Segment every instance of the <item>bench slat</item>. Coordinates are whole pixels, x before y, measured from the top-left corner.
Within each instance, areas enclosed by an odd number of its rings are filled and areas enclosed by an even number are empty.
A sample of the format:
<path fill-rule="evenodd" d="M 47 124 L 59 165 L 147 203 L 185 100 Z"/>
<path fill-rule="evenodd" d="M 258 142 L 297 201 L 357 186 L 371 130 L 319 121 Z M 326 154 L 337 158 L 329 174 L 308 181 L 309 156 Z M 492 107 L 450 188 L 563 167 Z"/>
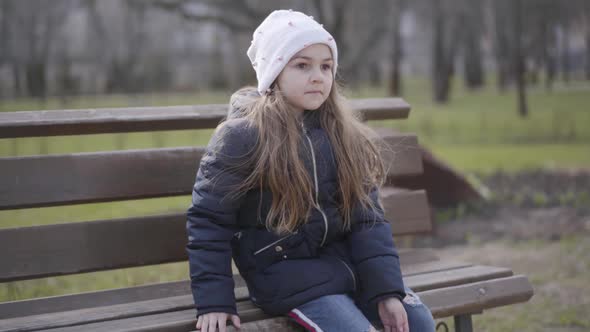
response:
<path fill-rule="evenodd" d="M 484 280 L 511 276 L 513 274 L 511 270 L 506 268 L 487 266 L 471 266 L 458 269 L 439 271 L 428 273 L 419 274 L 407 277 L 409 287 L 418 292 L 433 289 L 459 285 Z"/>
<path fill-rule="evenodd" d="M 194 330 L 195 318 L 191 295 L 187 295 L 138 303 L 91 309 L 85 309 L 62 313 L 43 315 L 25 318 L 12 319 L 3 321 L 1 332 L 28 331 L 42 329 L 64 327 L 55 331 L 75 331 L 83 327 L 83 331 L 111 331 L 123 328 L 138 331 L 150 330 L 157 326 L 168 331 Z M 465 313 L 480 312 L 488 308 L 528 301 L 534 292 L 526 276 L 519 275 L 502 278 L 486 280 L 465 284 L 426 291 L 417 292 L 423 302 L 429 306 L 435 318 L 440 318 Z M 241 301 L 236 304 L 243 323 L 267 318 L 271 318 L 248 301 Z M 100 323 L 89 323 L 95 320 Z M 81 325 L 85 322 L 89 324 Z"/>
<path fill-rule="evenodd" d="M 182 281 L 168 282 L 129 287 L 74 294 L 0 303 L 0 319 L 12 318 L 27 315 L 35 315 L 47 313 L 112 305 L 176 296 L 190 294 L 190 283 L 187 279 Z M 429 272 L 449 270 L 470 266 L 470 264 L 446 261 L 432 261 L 427 263 L 413 264 L 414 261 L 425 261 L 425 258 L 434 259 L 434 251 L 425 249 L 411 249 L 401 248 L 399 252 L 403 274 L 407 276 Z M 248 297 L 243 291 L 244 283 L 241 278 L 235 278 L 235 295 L 237 299 Z"/>
<path fill-rule="evenodd" d="M 394 231 L 394 235 L 402 235 L 432 232 L 432 223 L 430 214 L 430 210 L 425 190 L 413 190 L 401 189 L 388 186 L 384 186 L 380 192 L 384 210 L 386 217 L 390 222 Z"/>
<path fill-rule="evenodd" d="M 186 238 L 186 213 L 178 213 L 165 215 L 70 223 L 6 229 L 0 229 L 0 243 L 2 243 L 4 259 L 0 260 L 0 282 L 112 269 L 183 261 L 187 259 L 185 248 Z M 389 195 L 383 198 L 385 206 L 400 207 L 393 209 L 386 209 L 388 219 L 395 220 L 394 235 L 401 235 L 413 228 L 406 223 L 422 225 L 430 221 L 422 218 L 423 211 L 427 209 L 425 191 L 407 191 L 403 190 Z M 416 257 L 425 261 L 428 257 Z M 419 214 L 412 216 L 411 211 Z M 397 200 L 404 203 L 398 205 Z M 168 234 L 164 238 L 161 234 Z"/>
<path fill-rule="evenodd" d="M 215 128 L 227 114 L 228 104 L 213 104 L 209 105 L 190 105 L 158 107 L 111 108 L 68 110 L 7 112 L 0 112 L 0 138 L 7 138 L 91 134 L 192 129 Z M 399 119 L 407 118 L 410 108 L 409 104 L 399 98 L 373 98 L 371 99 L 358 99 L 350 101 L 352 108 L 361 112 L 364 120 Z"/>
<path fill-rule="evenodd" d="M 433 316 L 436 318 L 446 317 L 464 313 L 480 312 L 486 309 L 527 301 L 533 296 L 533 289 L 527 277 L 523 275 L 514 276 L 478 282 L 470 284 L 461 285 L 445 288 L 426 291 L 419 294 L 423 301 L 433 308 Z"/>
<path fill-rule="evenodd" d="M 381 130 L 377 133 L 385 142 L 386 146 L 380 146 L 385 166 L 387 169 L 388 177 L 393 178 L 399 176 L 418 175 L 423 173 L 422 155 L 418 143 L 418 139 L 415 133 L 399 133 L 385 130 Z"/>
<path fill-rule="evenodd" d="M 469 263 L 455 261 L 441 260 L 431 261 L 424 263 L 412 264 L 404 265 L 402 256 L 402 262 L 401 267 L 403 276 L 406 277 L 412 276 L 425 273 L 429 273 L 443 271 L 447 271 L 462 268 L 469 267 L 473 265 Z"/>
<path fill-rule="evenodd" d="M 117 151 L 56 155 L 0 158 L 0 210 L 112 201 L 184 195 L 191 194 L 196 172 L 201 158 L 206 151 L 203 147 L 182 147 L 172 148 Z M 389 177 L 413 174 L 415 169 L 421 169 L 421 157 L 417 145 L 417 139 L 413 133 L 403 135 L 390 135 L 384 138 L 395 148 L 395 155 L 387 153 L 386 161 L 390 166 Z"/>

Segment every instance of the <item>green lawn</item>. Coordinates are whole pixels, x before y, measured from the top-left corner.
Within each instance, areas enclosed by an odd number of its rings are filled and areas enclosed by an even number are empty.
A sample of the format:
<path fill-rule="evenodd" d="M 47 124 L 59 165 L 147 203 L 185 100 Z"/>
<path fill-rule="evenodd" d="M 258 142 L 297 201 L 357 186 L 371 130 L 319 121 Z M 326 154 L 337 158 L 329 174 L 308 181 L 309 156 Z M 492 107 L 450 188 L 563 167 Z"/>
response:
<path fill-rule="evenodd" d="M 590 85 L 579 84 L 574 88 L 558 87 L 551 94 L 539 88 L 529 92 L 530 118 L 522 119 L 516 115 L 514 93 L 500 95 L 492 88 L 471 92 L 463 90 L 459 85 L 455 86 L 451 103 L 442 106 L 431 103 L 427 80 L 413 79 L 406 82 L 406 99 L 413 107 L 410 118 L 404 121 L 383 121 L 377 124 L 417 133 L 421 143 L 433 151 L 435 155 L 463 172 L 490 172 L 497 169 L 512 170 L 540 167 L 590 167 Z M 41 138 L 0 139 L 0 157 L 99 151 L 118 149 L 138 149 L 160 147 L 206 145 L 212 130 L 186 130 L 154 133 L 110 134 Z M 4 301 L 165 281 L 186 279 L 188 275 L 186 262 L 152 267 L 124 269 L 113 271 L 0 284 L 0 301 Z M 190 196 L 142 200 L 8 211 L 0 211 L 0 228 L 50 224 L 71 221 L 83 221 L 185 210 L 190 203 Z M 138 96 L 88 97 L 74 98 L 65 105 L 58 100 L 49 100 L 43 104 L 29 100 L 0 102 L 0 111 L 32 110 L 36 109 L 118 107 L 181 104 L 228 103 L 229 93 L 215 93 Z M 366 88 L 346 93 L 351 97 L 381 97 L 386 94 L 384 88 Z"/>

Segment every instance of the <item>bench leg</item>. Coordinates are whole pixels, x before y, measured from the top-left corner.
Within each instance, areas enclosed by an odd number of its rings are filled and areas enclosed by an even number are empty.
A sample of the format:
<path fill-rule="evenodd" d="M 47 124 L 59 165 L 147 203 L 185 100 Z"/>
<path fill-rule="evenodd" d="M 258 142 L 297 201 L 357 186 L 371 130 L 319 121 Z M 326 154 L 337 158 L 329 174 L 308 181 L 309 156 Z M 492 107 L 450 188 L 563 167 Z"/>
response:
<path fill-rule="evenodd" d="M 454 316 L 455 331 L 458 332 L 471 332 L 473 331 L 472 320 L 472 316 L 468 314 L 464 314 L 466 315 L 460 315 Z"/>

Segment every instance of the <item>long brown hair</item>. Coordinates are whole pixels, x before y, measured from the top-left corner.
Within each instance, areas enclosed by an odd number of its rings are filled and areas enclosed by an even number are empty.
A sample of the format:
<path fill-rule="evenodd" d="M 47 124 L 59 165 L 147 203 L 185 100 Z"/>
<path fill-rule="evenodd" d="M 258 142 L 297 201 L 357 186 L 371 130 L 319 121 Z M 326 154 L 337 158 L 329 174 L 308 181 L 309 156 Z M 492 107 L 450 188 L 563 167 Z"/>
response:
<path fill-rule="evenodd" d="M 300 157 L 300 148 L 303 142 L 300 113 L 292 108 L 279 90 L 275 88 L 271 94 L 253 98 L 243 105 L 243 116 L 255 127 L 258 134 L 257 143 L 247 162 L 252 168 L 244 182 L 238 185 L 233 194 L 240 194 L 254 188 L 267 188 L 272 194 L 272 203 L 265 222 L 268 229 L 281 233 L 290 233 L 307 220 L 311 208 L 315 206 L 314 185 Z M 362 122 L 358 112 L 353 112 L 340 92 L 338 85 L 334 82 L 328 98 L 315 112 L 319 112 L 321 127 L 327 132 L 338 168 L 338 188 L 340 196 L 339 210 L 342 216 L 342 229 L 350 229 L 353 206 L 358 203 L 365 209 L 377 209 L 368 194 L 373 187 L 381 187 L 385 180 L 385 170 L 379 147 L 378 137 L 373 130 Z M 239 90 L 236 94 L 247 94 L 256 88 L 246 87 Z"/>

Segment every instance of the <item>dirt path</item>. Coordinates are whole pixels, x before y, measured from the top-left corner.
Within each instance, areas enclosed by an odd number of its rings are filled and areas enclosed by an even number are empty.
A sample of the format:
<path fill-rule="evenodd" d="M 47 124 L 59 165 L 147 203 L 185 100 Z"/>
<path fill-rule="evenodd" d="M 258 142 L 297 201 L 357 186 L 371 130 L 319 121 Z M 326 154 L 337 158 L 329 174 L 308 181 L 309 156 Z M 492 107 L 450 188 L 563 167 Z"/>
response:
<path fill-rule="evenodd" d="M 498 206 L 493 213 L 469 214 L 456 219 L 437 223 L 436 236 L 417 239 L 417 246 L 428 246 L 437 248 L 438 254 L 445 259 L 460 260 L 482 264 L 509 267 L 517 274 L 524 274 L 528 276 L 535 290 L 535 296 L 527 303 L 487 311 L 482 315 L 475 316 L 474 323 L 476 331 L 564 331 L 573 332 L 590 331 L 590 216 L 585 209 L 564 206 L 550 207 L 520 207 L 512 205 Z M 452 320 L 446 320 L 451 328 Z"/>

